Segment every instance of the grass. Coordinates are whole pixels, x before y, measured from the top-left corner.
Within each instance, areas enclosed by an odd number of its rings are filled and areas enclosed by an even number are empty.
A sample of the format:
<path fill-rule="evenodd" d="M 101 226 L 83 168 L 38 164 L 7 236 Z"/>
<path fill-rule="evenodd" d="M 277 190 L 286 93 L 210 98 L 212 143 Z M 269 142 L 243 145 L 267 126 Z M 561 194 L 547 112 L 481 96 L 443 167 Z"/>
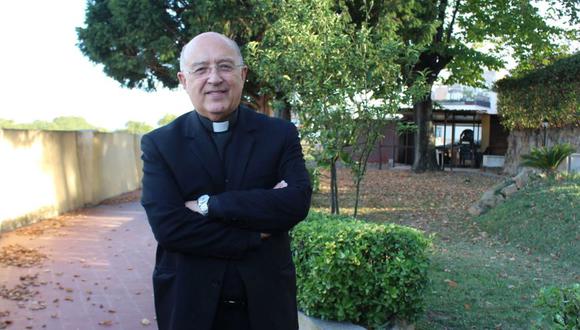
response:
<path fill-rule="evenodd" d="M 496 236 L 506 244 L 514 244 L 532 253 L 554 258 L 571 265 L 580 265 L 580 254 L 577 247 L 580 242 L 580 176 L 569 176 L 560 180 L 546 179 L 533 181 L 528 187 L 513 198 L 508 203 L 501 205 L 478 219 L 482 229 Z"/>
<path fill-rule="evenodd" d="M 392 222 L 413 226 L 435 236 L 435 245 L 432 256 L 431 283 L 425 297 L 427 306 L 425 314 L 416 324 L 417 329 L 530 329 L 541 312 L 534 304 L 540 289 L 545 286 L 569 284 L 580 281 L 579 257 L 580 253 L 578 215 L 580 191 L 580 177 L 570 177 L 560 181 L 537 181 L 515 195 L 509 201 L 481 217 L 473 218 L 467 214 L 467 208 L 480 197 L 483 192 L 498 182 L 501 178 L 461 172 L 416 174 L 406 171 L 370 170 L 364 182 L 361 218 L 376 222 Z M 339 176 L 342 213 L 352 213 L 354 191 L 348 173 L 342 170 Z M 328 178 L 323 177 L 321 191 L 313 197 L 314 209 L 328 210 Z"/>

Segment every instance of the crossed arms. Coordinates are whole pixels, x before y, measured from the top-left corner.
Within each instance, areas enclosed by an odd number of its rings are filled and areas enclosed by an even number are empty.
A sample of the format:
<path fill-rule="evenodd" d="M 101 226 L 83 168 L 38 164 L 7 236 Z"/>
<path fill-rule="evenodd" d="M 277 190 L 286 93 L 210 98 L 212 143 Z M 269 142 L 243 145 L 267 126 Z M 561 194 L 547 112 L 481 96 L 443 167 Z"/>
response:
<path fill-rule="evenodd" d="M 224 192 L 211 196 L 209 204 L 209 214 L 205 216 L 193 211 L 198 203 L 194 201 L 186 201 L 179 190 L 175 177 L 160 147 L 151 135 L 145 135 L 142 140 L 143 162 L 143 189 L 142 204 L 145 209 L 153 232 L 160 246 L 169 251 L 198 255 L 228 258 L 241 258 L 245 252 L 258 247 L 265 233 L 285 232 L 306 217 L 310 205 L 311 189 L 296 129 L 294 128 L 286 135 L 284 148 L 277 172 L 284 178 L 285 187 L 281 181 L 274 189 L 256 189 Z"/>

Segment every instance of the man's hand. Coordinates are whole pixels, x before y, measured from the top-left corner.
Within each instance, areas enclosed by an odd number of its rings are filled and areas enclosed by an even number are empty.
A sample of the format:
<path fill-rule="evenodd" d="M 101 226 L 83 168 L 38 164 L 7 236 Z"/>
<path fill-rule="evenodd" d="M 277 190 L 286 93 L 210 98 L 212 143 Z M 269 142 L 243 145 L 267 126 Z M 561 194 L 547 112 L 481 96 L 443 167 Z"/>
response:
<path fill-rule="evenodd" d="M 198 205 L 197 200 L 192 200 L 194 201 L 187 201 L 185 204 L 185 206 L 194 212 L 201 214 L 203 214 L 202 213 Z"/>

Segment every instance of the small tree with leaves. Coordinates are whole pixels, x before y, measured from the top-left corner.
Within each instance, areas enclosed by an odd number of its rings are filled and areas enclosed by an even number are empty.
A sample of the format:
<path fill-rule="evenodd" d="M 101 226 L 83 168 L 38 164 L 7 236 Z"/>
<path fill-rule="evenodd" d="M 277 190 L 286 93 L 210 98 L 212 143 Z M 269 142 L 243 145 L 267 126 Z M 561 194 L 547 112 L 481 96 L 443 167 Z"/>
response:
<path fill-rule="evenodd" d="M 336 167 L 338 160 L 347 164 L 353 172 L 357 186 L 357 200 L 355 204 L 355 215 L 357 211 L 360 182 L 365 174 L 369 153 L 380 137 L 385 118 L 397 111 L 400 105 L 407 101 L 419 84 L 408 89 L 400 78 L 400 62 L 412 62 L 417 59 L 418 53 L 413 47 L 406 47 L 398 41 L 394 30 L 397 23 L 371 28 L 367 25 L 357 26 L 353 23 L 346 9 L 338 10 L 335 1 L 327 0 L 320 1 L 286 0 L 281 10 L 284 14 L 280 19 L 271 25 L 261 42 L 250 43 L 248 62 L 257 75 L 272 89 L 264 92 L 272 94 L 280 94 L 291 103 L 300 120 L 302 135 L 311 146 L 318 164 L 328 166 L 331 174 L 331 213 L 339 213 L 337 172 Z"/>

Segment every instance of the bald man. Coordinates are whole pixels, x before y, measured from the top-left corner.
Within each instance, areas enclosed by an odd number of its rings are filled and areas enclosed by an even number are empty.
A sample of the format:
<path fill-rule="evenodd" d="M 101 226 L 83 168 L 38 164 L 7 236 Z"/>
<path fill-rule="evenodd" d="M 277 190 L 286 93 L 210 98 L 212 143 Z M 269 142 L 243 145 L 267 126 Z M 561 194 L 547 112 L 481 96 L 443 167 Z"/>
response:
<path fill-rule="evenodd" d="M 189 97 L 195 110 L 182 115 L 171 123 L 144 135 L 142 139 L 143 179 L 142 203 L 158 245 L 153 278 L 155 305 L 159 329 L 184 330 L 274 330 L 297 329 L 295 270 L 291 255 L 288 231 L 306 216 L 310 207 L 311 189 L 296 128 L 291 123 L 259 114 L 240 104 L 247 69 L 237 44 L 223 35 L 213 32 L 197 35 L 182 49 L 178 79 Z"/>

